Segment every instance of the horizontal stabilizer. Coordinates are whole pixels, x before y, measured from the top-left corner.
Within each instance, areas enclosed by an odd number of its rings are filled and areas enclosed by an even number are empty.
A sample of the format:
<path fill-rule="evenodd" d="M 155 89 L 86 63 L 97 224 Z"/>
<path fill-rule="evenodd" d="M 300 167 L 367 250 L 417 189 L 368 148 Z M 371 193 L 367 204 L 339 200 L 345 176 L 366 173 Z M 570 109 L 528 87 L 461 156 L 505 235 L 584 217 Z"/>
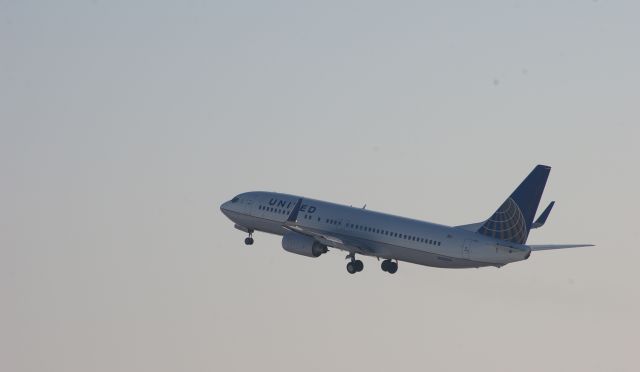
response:
<path fill-rule="evenodd" d="M 531 228 L 533 229 L 537 228 L 542 227 L 545 223 L 556 201 L 552 201 L 542 213 L 534 223 L 533 223 Z"/>
<path fill-rule="evenodd" d="M 547 250 L 560 249 L 573 248 L 584 247 L 588 247 L 595 246 L 592 244 L 553 244 L 551 245 L 528 245 L 531 249 L 533 251 Z"/>

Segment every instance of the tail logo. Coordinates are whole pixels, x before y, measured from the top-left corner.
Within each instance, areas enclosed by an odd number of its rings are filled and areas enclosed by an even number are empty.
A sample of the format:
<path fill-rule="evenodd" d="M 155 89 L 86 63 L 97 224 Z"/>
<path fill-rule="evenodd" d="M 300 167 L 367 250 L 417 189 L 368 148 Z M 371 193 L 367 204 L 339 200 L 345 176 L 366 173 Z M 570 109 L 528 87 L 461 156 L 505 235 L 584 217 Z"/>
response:
<path fill-rule="evenodd" d="M 512 198 L 508 198 L 500 207 L 482 226 L 477 232 L 487 236 L 520 244 L 524 244 L 526 242 L 528 235 L 525 219 L 522 212 L 517 204 Z"/>

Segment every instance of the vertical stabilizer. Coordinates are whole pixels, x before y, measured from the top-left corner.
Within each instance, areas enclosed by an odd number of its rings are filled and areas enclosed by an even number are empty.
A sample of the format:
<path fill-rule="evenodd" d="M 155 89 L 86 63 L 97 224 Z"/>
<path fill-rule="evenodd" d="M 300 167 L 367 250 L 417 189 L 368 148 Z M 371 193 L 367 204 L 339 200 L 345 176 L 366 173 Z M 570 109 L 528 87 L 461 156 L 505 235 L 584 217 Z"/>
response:
<path fill-rule="evenodd" d="M 549 166 L 542 165 L 538 165 L 533 170 L 510 196 L 487 221 L 484 222 L 477 232 L 484 235 L 499 239 L 521 244 L 526 243 L 529 232 L 532 227 L 534 218 L 551 169 Z"/>

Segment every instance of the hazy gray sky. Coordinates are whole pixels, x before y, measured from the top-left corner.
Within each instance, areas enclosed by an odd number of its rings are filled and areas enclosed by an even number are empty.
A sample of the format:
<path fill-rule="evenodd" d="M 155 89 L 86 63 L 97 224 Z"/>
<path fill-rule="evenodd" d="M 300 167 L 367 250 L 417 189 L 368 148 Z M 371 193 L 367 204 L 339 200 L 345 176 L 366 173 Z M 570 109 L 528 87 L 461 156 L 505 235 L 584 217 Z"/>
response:
<path fill-rule="evenodd" d="M 640 319 L 638 226 L 640 138 L 640 4 L 635 1 L 451 1 L 447 2 L 127 1 L 1 1 L 0 10 L 0 371 L 339 371 L 343 370 L 392 371 L 637 371 Z M 452 225 L 476 222 L 489 216 L 538 162 L 554 167 L 542 203 L 558 200 L 545 228 L 532 232 L 530 243 L 596 243 L 598 247 L 533 254 L 530 260 L 499 269 L 447 270 L 402 264 L 395 277 L 382 272 L 374 259 L 364 259 L 365 271 L 355 277 L 345 273 L 344 253 L 336 251 L 315 260 L 283 252 L 278 237 L 257 233 L 254 247 L 243 246 L 244 237 L 218 210 L 219 205 L 242 191 L 267 190 L 294 193 Z"/>

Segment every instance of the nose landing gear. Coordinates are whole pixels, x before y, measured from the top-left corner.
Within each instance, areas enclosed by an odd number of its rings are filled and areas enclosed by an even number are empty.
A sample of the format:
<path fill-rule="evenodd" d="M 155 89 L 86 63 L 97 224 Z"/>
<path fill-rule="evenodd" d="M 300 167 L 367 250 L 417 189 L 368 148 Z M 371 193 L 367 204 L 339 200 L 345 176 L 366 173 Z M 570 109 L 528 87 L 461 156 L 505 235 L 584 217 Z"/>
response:
<path fill-rule="evenodd" d="M 248 232 L 249 236 L 244 240 L 245 245 L 252 245 L 254 243 L 254 239 L 252 237 L 253 230 L 249 230 Z"/>

